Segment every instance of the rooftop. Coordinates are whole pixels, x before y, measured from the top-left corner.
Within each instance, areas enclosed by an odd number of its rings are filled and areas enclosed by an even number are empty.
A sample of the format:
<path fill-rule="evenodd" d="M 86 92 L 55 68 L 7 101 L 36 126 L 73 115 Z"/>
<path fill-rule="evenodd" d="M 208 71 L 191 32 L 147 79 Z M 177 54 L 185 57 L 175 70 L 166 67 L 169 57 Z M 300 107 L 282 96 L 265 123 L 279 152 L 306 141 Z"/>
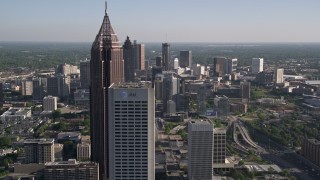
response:
<path fill-rule="evenodd" d="M 26 139 L 24 142 L 24 144 L 32 144 L 36 143 L 41 144 L 48 144 L 46 143 L 53 144 L 54 143 L 54 139 L 47 139 L 41 138 L 43 139 Z"/>
<path fill-rule="evenodd" d="M 143 82 L 134 83 L 136 82 L 126 82 L 114 84 L 113 84 L 109 87 L 112 88 L 125 89 L 130 88 L 151 88 L 152 86 L 151 82 L 146 81 L 148 82 L 141 81 Z"/>

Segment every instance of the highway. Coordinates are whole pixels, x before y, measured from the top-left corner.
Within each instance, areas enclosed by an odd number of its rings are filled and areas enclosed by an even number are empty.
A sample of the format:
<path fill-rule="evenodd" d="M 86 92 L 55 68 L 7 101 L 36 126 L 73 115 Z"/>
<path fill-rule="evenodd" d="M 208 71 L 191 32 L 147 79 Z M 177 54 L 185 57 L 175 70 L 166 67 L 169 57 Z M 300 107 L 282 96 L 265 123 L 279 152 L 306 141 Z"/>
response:
<path fill-rule="evenodd" d="M 235 141 L 241 148 L 246 149 L 248 150 L 249 149 L 240 144 L 240 142 L 238 140 L 236 132 L 236 129 L 239 129 L 239 131 L 244 140 L 247 144 L 253 148 L 253 150 L 259 153 L 263 153 L 266 152 L 265 149 L 256 144 L 250 137 L 250 136 L 247 130 L 239 120 L 233 122 L 234 124 L 234 139 Z"/>

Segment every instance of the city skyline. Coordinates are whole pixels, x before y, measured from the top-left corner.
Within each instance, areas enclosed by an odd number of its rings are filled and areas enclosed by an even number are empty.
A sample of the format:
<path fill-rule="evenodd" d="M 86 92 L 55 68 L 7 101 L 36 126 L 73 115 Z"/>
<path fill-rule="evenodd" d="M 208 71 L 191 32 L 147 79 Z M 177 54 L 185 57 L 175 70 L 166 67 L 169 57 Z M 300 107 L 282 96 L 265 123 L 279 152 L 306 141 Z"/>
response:
<path fill-rule="evenodd" d="M 204 0 L 200 2 L 188 0 L 182 2 L 165 0 L 160 2 L 142 0 L 138 2 L 126 0 L 119 1 L 108 0 L 108 10 L 113 20 L 114 29 L 118 34 L 119 39 L 122 43 L 127 35 L 141 42 L 218 42 L 226 43 L 231 42 L 320 42 L 320 37 L 316 35 L 320 31 L 320 26 L 317 22 L 317 17 L 320 17 L 320 12 L 316 9 L 320 5 L 319 1 L 313 0 L 306 2 L 297 0 L 269 1 L 265 0 L 261 1 L 245 0 L 240 2 L 228 1 L 214 1 Z M 102 21 L 102 17 L 104 13 L 104 4 L 103 0 L 94 2 L 84 1 L 44 1 L 34 0 L 25 2 L 16 0 L 2 2 L 0 9 L 0 16 L 5 18 L 0 19 L 1 27 L 0 41 L 19 41 L 74 42 L 92 42 Z"/>

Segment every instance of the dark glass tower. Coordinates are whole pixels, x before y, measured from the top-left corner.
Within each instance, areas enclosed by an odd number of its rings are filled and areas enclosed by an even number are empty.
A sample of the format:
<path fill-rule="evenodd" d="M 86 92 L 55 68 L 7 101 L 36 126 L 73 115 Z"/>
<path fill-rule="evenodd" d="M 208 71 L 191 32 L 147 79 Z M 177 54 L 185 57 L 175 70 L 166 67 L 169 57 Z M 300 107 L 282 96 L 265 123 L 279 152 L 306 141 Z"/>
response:
<path fill-rule="evenodd" d="M 123 53 L 125 64 L 125 73 L 124 71 L 125 77 L 125 81 L 128 82 L 134 82 L 135 77 L 134 74 L 134 69 L 135 71 L 134 64 L 133 51 L 133 47 L 131 42 L 129 38 L 128 36 L 123 46 Z"/>
<path fill-rule="evenodd" d="M 106 9 L 104 18 L 100 29 L 92 45 L 90 67 L 90 77 L 91 81 L 90 86 L 90 111 L 91 127 L 90 131 L 91 139 L 91 151 L 92 153 L 91 160 L 99 163 L 99 175 L 101 180 L 105 180 L 109 178 L 109 170 L 108 163 L 109 159 L 108 154 L 109 147 L 108 136 L 108 87 L 113 83 L 124 82 L 124 64 L 122 47 L 112 27 Z"/>
<path fill-rule="evenodd" d="M 167 71 L 173 68 L 170 68 L 170 44 L 166 43 L 163 43 L 162 46 L 162 63 L 163 63 L 162 65 L 164 66 L 164 70 Z"/>

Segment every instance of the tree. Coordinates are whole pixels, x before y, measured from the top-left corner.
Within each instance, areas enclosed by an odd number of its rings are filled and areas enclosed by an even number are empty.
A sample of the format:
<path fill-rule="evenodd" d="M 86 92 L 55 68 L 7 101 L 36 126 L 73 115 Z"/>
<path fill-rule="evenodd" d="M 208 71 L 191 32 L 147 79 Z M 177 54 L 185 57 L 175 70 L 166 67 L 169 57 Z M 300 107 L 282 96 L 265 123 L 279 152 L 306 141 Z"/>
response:
<path fill-rule="evenodd" d="M 240 166 L 244 165 L 244 161 L 242 160 L 240 160 L 238 164 L 238 166 Z"/>
<path fill-rule="evenodd" d="M 61 121 L 62 122 L 58 122 L 60 123 L 54 125 L 53 129 L 57 131 L 63 131 L 67 129 L 67 127 L 66 123 Z"/>
<path fill-rule="evenodd" d="M 172 130 L 175 125 L 174 123 L 168 122 L 170 123 L 166 123 L 165 126 L 165 133 L 168 134 L 169 134 L 171 130 Z"/>
<path fill-rule="evenodd" d="M 54 119 L 58 119 L 56 118 L 60 117 L 61 113 L 61 111 L 62 110 L 59 109 L 55 110 L 52 114 L 52 118 Z"/>
<path fill-rule="evenodd" d="M 76 155 L 77 151 L 76 153 L 77 147 L 76 149 L 77 145 L 75 143 L 69 140 L 70 141 L 66 141 L 63 146 L 63 159 L 66 160 L 71 159 L 75 159 L 76 157 Z"/>
<path fill-rule="evenodd" d="M 260 112 L 256 114 L 258 115 L 256 116 L 260 119 L 258 120 L 265 120 L 266 117 L 265 113 L 261 112 Z"/>
<path fill-rule="evenodd" d="M 177 134 L 180 135 L 183 140 L 186 140 L 187 138 L 187 134 L 185 129 L 181 129 L 179 130 L 178 130 Z"/>
<path fill-rule="evenodd" d="M 0 148 L 5 148 L 10 146 L 11 145 L 11 141 L 10 138 L 6 137 L 1 137 L 0 140 Z"/>

